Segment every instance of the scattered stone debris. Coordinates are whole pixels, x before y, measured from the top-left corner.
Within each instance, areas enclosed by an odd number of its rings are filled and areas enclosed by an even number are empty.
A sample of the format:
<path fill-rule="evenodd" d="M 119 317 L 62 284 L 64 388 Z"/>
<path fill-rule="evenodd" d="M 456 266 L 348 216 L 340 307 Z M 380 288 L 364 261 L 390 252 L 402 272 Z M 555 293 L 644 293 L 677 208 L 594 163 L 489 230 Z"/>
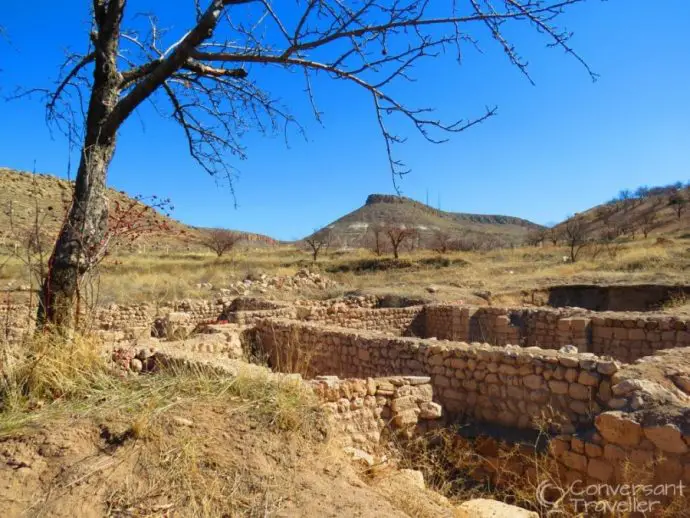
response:
<path fill-rule="evenodd" d="M 254 293 L 265 294 L 269 292 L 298 292 L 302 290 L 326 290 L 338 287 L 338 283 L 316 272 L 313 272 L 305 268 L 301 268 L 294 276 L 270 276 L 265 274 L 253 275 L 249 275 L 241 281 L 235 282 L 226 287 L 219 289 L 220 294 L 224 296 L 234 296 L 238 295 L 245 296 Z M 212 289 L 215 287 L 209 283 L 196 285 L 200 289 Z"/>

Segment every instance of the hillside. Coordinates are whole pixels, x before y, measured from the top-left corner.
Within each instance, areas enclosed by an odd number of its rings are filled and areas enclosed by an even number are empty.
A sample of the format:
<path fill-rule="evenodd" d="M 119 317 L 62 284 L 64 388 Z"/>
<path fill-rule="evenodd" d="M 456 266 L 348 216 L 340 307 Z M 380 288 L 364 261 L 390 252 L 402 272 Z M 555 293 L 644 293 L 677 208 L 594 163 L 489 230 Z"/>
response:
<path fill-rule="evenodd" d="M 408 228 L 414 228 L 418 235 L 418 244 L 422 247 L 433 246 L 433 242 L 441 235 L 455 242 L 457 246 L 476 249 L 487 249 L 523 243 L 531 230 L 542 228 L 538 225 L 526 220 L 510 216 L 458 213 L 442 211 L 406 197 L 377 194 L 371 194 L 367 199 L 364 205 L 326 226 L 330 231 L 332 240 L 339 246 L 352 247 L 365 246 L 371 237 L 373 227 L 392 224 L 403 225 Z"/>
<path fill-rule="evenodd" d="M 674 238 L 690 236 L 690 184 L 679 183 L 670 186 L 649 188 L 643 187 L 634 192 L 625 190 L 612 200 L 575 215 L 555 227 L 556 232 L 563 234 L 569 221 L 583 221 L 588 238 L 606 238 L 613 239 L 621 237 L 634 238 L 641 236 Z"/>
<path fill-rule="evenodd" d="M 52 241 L 60 228 L 68 208 L 71 196 L 71 183 L 67 180 L 46 174 L 36 174 L 4 168 L 0 168 L 0 242 L 5 245 L 25 238 L 37 224 L 45 241 Z M 170 203 L 160 203 L 160 209 L 147 207 L 144 202 L 151 202 L 155 204 L 156 200 L 137 200 L 124 192 L 108 189 L 108 195 L 111 205 L 111 224 L 114 217 L 119 217 L 126 221 L 135 217 L 140 227 L 146 229 L 143 235 L 132 243 L 127 240 L 127 247 L 139 250 L 187 250 L 199 248 L 198 242 L 209 229 L 188 226 L 163 213 Z M 240 231 L 247 242 L 254 244 L 274 244 L 277 242 L 268 236 Z"/>

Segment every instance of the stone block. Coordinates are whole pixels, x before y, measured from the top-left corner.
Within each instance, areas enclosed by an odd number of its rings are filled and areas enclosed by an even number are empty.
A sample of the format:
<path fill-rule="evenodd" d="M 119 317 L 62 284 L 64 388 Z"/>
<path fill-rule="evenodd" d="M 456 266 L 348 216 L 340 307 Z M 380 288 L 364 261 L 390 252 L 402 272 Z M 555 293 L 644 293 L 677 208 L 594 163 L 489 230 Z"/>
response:
<path fill-rule="evenodd" d="M 620 412 L 612 411 L 598 415 L 595 419 L 595 426 L 604 439 L 612 443 L 624 446 L 637 446 L 640 442 L 642 438 L 642 429 L 640 424 L 627 417 Z"/>

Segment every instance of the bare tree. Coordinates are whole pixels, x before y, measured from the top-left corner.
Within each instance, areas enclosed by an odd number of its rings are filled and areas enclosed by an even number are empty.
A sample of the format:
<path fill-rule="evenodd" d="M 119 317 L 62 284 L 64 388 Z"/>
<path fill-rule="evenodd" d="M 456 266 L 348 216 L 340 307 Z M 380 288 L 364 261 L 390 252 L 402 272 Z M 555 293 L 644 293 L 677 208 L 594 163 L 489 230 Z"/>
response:
<path fill-rule="evenodd" d="M 644 213 L 640 219 L 641 229 L 643 233 L 645 240 L 649 234 L 656 224 L 657 216 L 655 210 L 650 210 Z"/>
<path fill-rule="evenodd" d="M 376 223 L 369 225 L 367 232 L 368 234 L 367 239 L 369 243 L 371 249 L 377 256 L 381 256 L 383 254 L 385 247 L 385 226 L 379 223 Z"/>
<path fill-rule="evenodd" d="M 226 251 L 227 252 L 233 249 L 237 243 L 243 239 L 242 234 L 224 229 L 213 229 L 204 233 L 199 242 L 207 248 L 216 253 L 217 257 L 222 257 Z"/>
<path fill-rule="evenodd" d="M 604 230 L 593 248 L 592 257 L 595 258 L 600 250 L 606 250 L 609 257 L 614 260 L 622 248 L 622 243 L 617 239 L 621 234 L 619 226 L 609 224 Z"/>
<path fill-rule="evenodd" d="M 453 240 L 452 236 L 449 232 L 439 229 L 434 232 L 431 243 L 431 249 L 441 254 L 445 254 L 452 248 Z"/>
<path fill-rule="evenodd" d="M 612 217 L 618 212 L 619 208 L 619 204 L 618 200 L 613 202 L 607 203 L 597 207 L 596 212 L 597 217 L 602 220 L 605 225 L 608 225 Z"/>
<path fill-rule="evenodd" d="M 528 232 L 526 240 L 528 245 L 537 247 L 542 246 L 545 241 L 547 237 L 548 230 L 544 228 L 538 228 L 532 230 Z"/>
<path fill-rule="evenodd" d="M 329 228 L 323 228 L 323 229 L 316 231 L 311 235 L 304 239 L 304 241 L 311 251 L 313 263 L 317 263 L 318 257 L 322 250 L 327 250 L 331 244 L 333 236 L 332 230 Z"/>
<path fill-rule="evenodd" d="M 561 229 L 555 226 L 550 228 L 549 227 L 548 233 L 549 239 L 551 242 L 553 246 L 557 246 L 559 241 L 562 237 L 562 234 Z"/>
<path fill-rule="evenodd" d="M 389 223 L 385 227 L 385 232 L 390 242 L 395 259 L 399 259 L 399 253 L 401 245 L 408 240 L 410 240 L 417 234 L 416 229 L 401 224 Z"/>
<path fill-rule="evenodd" d="M 589 232 L 588 225 L 582 217 L 576 215 L 567 219 L 563 227 L 563 236 L 570 251 L 570 258 L 572 263 L 576 262 L 578 256 L 582 250 L 590 243 L 589 238 Z"/>
<path fill-rule="evenodd" d="M 617 198 L 620 202 L 624 211 L 626 212 L 633 207 L 635 202 L 634 195 L 632 191 L 628 189 L 622 189 L 619 193 Z"/>
<path fill-rule="evenodd" d="M 688 199 L 679 189 L 669 197 L 669 205 L 673 207 L 679 220 L 681 219 L 682 214 L 689 203 Z"/>
<path fill-rule="evenodd" d="M 388 0 L 353 2 L 338 0 L 296 0 L 277 3 L 270 0 L 189 0 L 197 18 L 178 36 L 159 28 L 156 13 L 125 17 L 128 0 L 91 0 L 92 25 L 85 52 L 68 56 L 54 90 L 45 91 L 48 120 L 58 126 L 81 150 L 72 207 L 56 243 L 42 289 L 38 323 L 70 326 L 79 278 L 88 270 L 92 256 L 102 254 L 102 240 L 108 221 L 108 205 L 105 188 L 107 172 L 115 150 L 117 133 L 128 118 L 146 101 L 178 123 L 188 143 L 189 153 L 207 173 L 232 178 L 234 171 L 227 163 L 226 155 L 247 156 L 241 137 L 251 128 L 270 133 L 298 123 L 268 88 L 281 88 L 273 78 L 262 87 L 261 70 L 270 67 L 303 74 L 316 119 L 321 119 L 312 94 L 312 80 L 317 74 L 352 84 L 370 96 L 394 181 L 408 171 L 393 148 L 405 139 L 388 128 L 387 120 L 395 116 L 405 120 L 428 141 L 438 143 L 445 139 L 436 133 L 458 133 L 495 115 L 495 107 L 472 119 L 444 122 L 430 115 L 428 108 L 411 106 L 393 94 L 397 80 L 412 80 L 412 67 L 422 59 L 438 57 L 445 49 L 456 49 L 459 59 L 466 45 L 478 45 L 484 30 L 505 52 L 509 61 L 531 81 L 527 64 L 509 40 L 513 23 L 532 27 L 547 40 L 547 45 L 560 48 L 581 63 L 593 79 L 597 77 L 570 45 L 570 32 L 556 25 L 566 8 L 585 0 L 507 0 L 499 5 L 485 0 L 450 1 Z M 159 10 L 173 9 L 171 3 Z"/>

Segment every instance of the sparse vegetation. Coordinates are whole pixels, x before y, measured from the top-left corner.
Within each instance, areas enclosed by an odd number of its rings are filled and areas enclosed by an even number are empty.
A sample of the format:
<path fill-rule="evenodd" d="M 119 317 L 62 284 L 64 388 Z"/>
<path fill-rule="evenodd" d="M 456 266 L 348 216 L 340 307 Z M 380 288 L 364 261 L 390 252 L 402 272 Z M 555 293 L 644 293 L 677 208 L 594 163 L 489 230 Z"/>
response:
<path fill-rule="evenodd" d="M 329 227 L 316 231 L 311 235 L 305 238 L 304 241 L 311 251 L 312 258 L 312 262 L 316 263 L 321 252 L 327 250 L 331 245 L 333 235 Z"/>
<path fill-rule="evenodd" d="M 202 245 L 214 252 L 220 259 L 226 252 L 230 252 L 242 238 L 242 235 L 238 233 L 222 229 L 211 229 L 202 237 L 200 241 Z"/>

